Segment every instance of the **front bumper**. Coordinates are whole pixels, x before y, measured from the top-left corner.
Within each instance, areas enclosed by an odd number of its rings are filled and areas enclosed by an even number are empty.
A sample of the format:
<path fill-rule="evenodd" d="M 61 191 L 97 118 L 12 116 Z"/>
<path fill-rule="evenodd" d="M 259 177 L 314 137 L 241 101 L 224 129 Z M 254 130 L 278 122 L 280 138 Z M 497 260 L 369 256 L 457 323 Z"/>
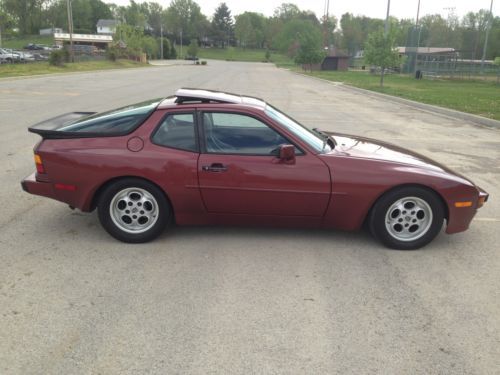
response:
<path fill-rule="evenodd" d="M 478 209 L 488 200 L 489 194 L 482 189 L 476 186 L 478 194 L 475 198 L 475 202 L 472 207 L 458 208 L 453 206 L 453 202 L 450 202 L 449 207 L 449 213 L 448 224 L 446 229 L 446 233 L 450 234 L 455 233 L 462 232 L 468 229 L 471 222 L 476 214 Z"/>

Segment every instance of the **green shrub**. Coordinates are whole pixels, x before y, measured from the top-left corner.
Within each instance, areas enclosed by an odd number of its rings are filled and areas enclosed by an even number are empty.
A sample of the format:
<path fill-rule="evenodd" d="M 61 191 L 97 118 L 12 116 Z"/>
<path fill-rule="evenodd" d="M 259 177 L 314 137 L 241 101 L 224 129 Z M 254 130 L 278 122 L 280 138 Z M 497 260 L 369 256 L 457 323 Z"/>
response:
<path fill-rule="evenodd" d="M 64 63 L 69 62 L 69 53 L 67 49 L 61 49 L 59 50 L 55 50 L 50 53 L 49 58 L 49 64 L 55 66 L 64 66 Z"/>
<path fill-rule="evenodd" d="M 116 49 L 114 48 L 109 48 L 106 52 L 107 57 L 110 61 L 115 62 L 118 58 L 118 53 Z"/>
<path fill-rule="evenodd" d="M 170 55 L 169 58 L 172 59 L 177 59 L 177 53 L 175 48 L 174 43 L 171 43 Z"/>
<path fill-rule="evenodd" d="M 207 65 L 207 61 L 203 60 L 202 62 L 201 60 L 201 65 Z"/>

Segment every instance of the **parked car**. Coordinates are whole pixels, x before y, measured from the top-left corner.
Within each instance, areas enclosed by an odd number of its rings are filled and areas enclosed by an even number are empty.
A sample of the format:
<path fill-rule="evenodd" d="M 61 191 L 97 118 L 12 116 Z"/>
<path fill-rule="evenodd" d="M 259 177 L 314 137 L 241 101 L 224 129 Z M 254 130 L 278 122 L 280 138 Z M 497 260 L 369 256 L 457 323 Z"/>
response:
<path fill-rule="evenodd" d="M 20 55 L 17 53 L 16 53 L 9 49 L 0 48 L 0 60 L 2 60 L 5 62 L 10 63 L 19 62 L 20 60 Z"/>
<path fill-rule="evenodd" d="M 97 209 L 101 225 L 115 238 L 127 242 L 143 242 L 155 239 L 169 224 L 187 225 L 191 224 L 268 225 L 333 228 L 356 230 L 367 224 L 374 236 L 387 246 L 400 249 L 416 249 L 429 243 L 440 231 L 445 220 L 447 233 L 461 232 L 467 229 L 476 212 L 488 200 L 488 194 L 464 177 L 423 156 L 382 141 L 306 128 L 274 107 L 257 98 L 197 89 L 179 89 L 173 97 L 158 99 L 99 114 L 83 112 L 65 114 L 30 127 L 29 131 L 40 135 L 43 139 L 34 147 L 36 172 L 22 181 L 22 188 L 29 193 L 56 199 L 85 212 Z"/>
<path fill-rule="evenodd" d="M 37 61 L 46 61 L 48 60 L 48 56 L 40 53 L 35 53 L 34 51 L 33 56 L 36 62 Z"/>
<path fill-rule="evenodd" d="M 19 51 L 12 51 L 15 53 L 19 55 L 20 62 L 26 63 L 35 61 L 35 58 L 33 54 L 27 52 Z"/>
<path fill-rule="evenodd" d="M 44 49 L 43 46 L 40 46 L 36 44 L 30 43 L 28 45 L 24 46 L 24 49 L 29 50 L 42 50 Z"/>

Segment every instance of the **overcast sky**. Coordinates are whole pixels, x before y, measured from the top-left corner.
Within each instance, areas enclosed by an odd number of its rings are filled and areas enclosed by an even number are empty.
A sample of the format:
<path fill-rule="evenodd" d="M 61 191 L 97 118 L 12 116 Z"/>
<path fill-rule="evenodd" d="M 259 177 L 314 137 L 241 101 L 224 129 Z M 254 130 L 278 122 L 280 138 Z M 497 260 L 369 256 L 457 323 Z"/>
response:
<path fill-rule="evenodd" d="M 325 5 L 325 0 L 253 0 L 249 1 L 237 0 L 225 0 L 233 16 L 248 11 L 258 12 L 268 16 L 272 15 L 275 8 L 284 2 L 295 3 L 302 10 L 312 10 L 319 17 L 323 16 Z M 427 14 L 441 14 L 444 18 L 452 11 L 460 17 L 470 11 L 476 12 L 480 9 L 489 9 L 490 4 L 490 0 L 421 0 L 421 5 L 420 12 L 421 16 Z M 385 18 L 387 4 L 387 0 L 330 0 L 330 13 L 340 19 L 341 15 L 347 12 L 353 13 L 355 15 L 364 15 L 375 18 Z M 390 14 L 398 18 L 415 18 L 417 10 L 418 0 L 392 0 L 391 5 Z M 216 8 L 222 1 L 220 0 L 200 0 L 195 2 L 197 2 L 206 16 L 210 18 L 213 14 Z M 493 7 L 493 14 L 498 16 L 500 8 L 500 0 L 495 1 Z M 104 0 L 104 2 L 125 5 L 130 2 L 127 0 Z M 170 0 L 155 0 L 166 8 L 170 4 Z M 135 0 L 138 2 L 143 2 L 140 0 Z"/>

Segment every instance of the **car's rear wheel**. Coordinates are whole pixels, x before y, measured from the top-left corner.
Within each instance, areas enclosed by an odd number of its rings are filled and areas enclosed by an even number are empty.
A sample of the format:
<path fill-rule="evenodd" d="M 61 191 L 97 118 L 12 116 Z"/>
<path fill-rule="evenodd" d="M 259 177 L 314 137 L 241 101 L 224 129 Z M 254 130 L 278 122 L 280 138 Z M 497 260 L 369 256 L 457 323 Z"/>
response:
<path fill-rule="evenodd" d="M 161 234 L 169 222 L 172 214 L 170 205 L 163 192 L 156 186 L 144 180 L 133 178 L 125 178 L 117 181 L 106 187 L 101 193 L 98 204 L 98 215 L 101 223 L 108 233 L 117 239 L 124 242 L 135 243 L 149 242 Z"/>
<path fill-rule="evenodd" d="M 439 197 L 433 192 L 424 188 L 416 187 L 403 187 L 391 191 L 382 196 L 375 204 L 371 212 L 369 219 L 369 225 L 371 233 L 385 245 L 391 248 L 403 250 L 412 250 L 420 248 L 426 245 L 436 237 L 442 227 L 444 216 L 444 207 Z"/>

